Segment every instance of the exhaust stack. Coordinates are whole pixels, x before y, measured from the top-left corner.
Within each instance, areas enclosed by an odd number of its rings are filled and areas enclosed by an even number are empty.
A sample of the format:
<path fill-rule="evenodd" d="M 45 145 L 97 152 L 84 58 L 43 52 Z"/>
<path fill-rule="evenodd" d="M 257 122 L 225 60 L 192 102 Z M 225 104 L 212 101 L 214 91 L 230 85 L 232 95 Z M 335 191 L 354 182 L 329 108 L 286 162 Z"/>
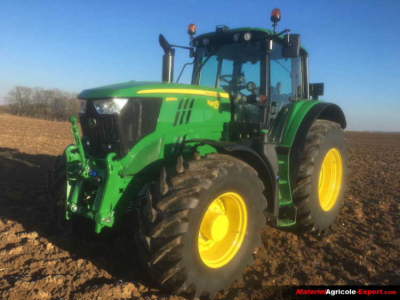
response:
<path fill-rule="evenodd" d="M 163 56 L 162 73 L 162 81 L 168 83 L 169 83 L 173 82 L 174 72 L 174 67 L 175 49 L 173 48 L 162 34 L 160 34 L 159 37 L 159 42 L 165 53 Z"/>

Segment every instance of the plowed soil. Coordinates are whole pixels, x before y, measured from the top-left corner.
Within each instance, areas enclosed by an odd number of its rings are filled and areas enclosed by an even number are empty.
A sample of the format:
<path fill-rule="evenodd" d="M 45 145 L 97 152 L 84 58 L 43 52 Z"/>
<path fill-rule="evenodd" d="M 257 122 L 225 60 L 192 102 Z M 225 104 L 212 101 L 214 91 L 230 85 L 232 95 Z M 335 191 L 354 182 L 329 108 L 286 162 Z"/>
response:
<path fill-rule="evenodd" d="M 143 275 L 137 270 L 135 253 L 131 244 L 123 234 L 103 237 L 75 240 L 67 235 L 55 234 L 48 215 L 46 193 L 46 175 L 54 157 L 62 152 L 65 146 L 72 142 L 68 123 L 47 121 L 13 116 L 0 112 L 0 299 L 184 299 L 163 293 L 142 283 Z M 235 282 L 230 289 L 219 293 L 215 299 L 281 299 L 287 296 L 281 287 L 293 285 L 341 285 L 354 284 L 365 285 L 376 284 L 381 285 L 400 284 L 400 134 L 347 132 L 346 137 L 350 167 L 349 187 L 345 197 L 346 203 L 330 235 L 324 238 L 316 238 L 308 235 L 301 237 L 266 226 L 262 237 L 264 246 L 256 255 L 254 264 L 247 269 L 242 280 Z"/>

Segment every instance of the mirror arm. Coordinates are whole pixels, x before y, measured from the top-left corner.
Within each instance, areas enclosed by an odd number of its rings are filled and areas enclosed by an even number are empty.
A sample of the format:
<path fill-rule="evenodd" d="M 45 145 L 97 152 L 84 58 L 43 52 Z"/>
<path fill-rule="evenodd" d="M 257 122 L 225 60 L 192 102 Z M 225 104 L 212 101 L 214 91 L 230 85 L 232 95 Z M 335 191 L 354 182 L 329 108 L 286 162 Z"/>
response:
<path fill-rule="evenodd" d="M 278 37 L 282 35 L 290 32 L 292 30 L 288 29 L 286 29 L 280 32 L 275 34 L 276 37 Z"/>
<path fill-rule="evenodd" d="M 191 47 L 184 46 L 174 45 L 170 45 L 171 47 L 185 49 L 189 50 L 193 50 L 195 48 Z"/>

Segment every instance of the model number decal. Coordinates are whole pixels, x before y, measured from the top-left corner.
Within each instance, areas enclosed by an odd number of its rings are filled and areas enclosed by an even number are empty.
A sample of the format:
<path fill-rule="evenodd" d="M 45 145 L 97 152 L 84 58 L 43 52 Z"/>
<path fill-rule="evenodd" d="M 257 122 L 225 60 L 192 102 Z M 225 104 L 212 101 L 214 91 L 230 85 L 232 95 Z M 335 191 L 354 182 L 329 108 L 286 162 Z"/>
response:
<path fill-rule="evenodd" d="M 213 108 L 218 110 L 220 106 L 220 102 L 217 100 L 207 100 L 207 104 Z"/>

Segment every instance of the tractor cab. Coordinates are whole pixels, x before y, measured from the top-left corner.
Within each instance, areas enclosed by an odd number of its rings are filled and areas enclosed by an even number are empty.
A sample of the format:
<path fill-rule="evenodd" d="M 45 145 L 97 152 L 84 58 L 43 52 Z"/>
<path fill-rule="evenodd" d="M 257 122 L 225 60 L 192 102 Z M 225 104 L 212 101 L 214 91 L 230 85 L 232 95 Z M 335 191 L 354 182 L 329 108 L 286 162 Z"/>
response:
<path fill-rule="evenodd" d="M 192 84 L 208 87 L 224 89 L 229 94 L 235 109 L 234 121 L 239 122 L 263 124 L 265 128 L 269 126 L 268 121 L 276 118 L 280 110 L 293 101 L 308 98 L 307 63 L 307 52 L 299 47 L 299 35 L 284 35 L 260 28 L 246 28 L 230 29 L 225 26 L 219 26 L 215 32 L 201 35 L 192 40 L 192 44 L 195 48 L 194 54 L 195 58 L 192 79 Z"/>
<path fill-rule="evenodd" d="M 173 83 L 175 48 L 184 48 L 190 50 L 190 55 L 194 58 L 193 63 L 186 63 L 177 79 L 178 82 L 186 65 L 193 64 L 192 86 L 222 90 L 228 94 L 231 101 L 232 122 L 230 126 L 234 127 L 231 131 L 239 136 L 229 135 L 235 140 L 241 140 L 243 136 L 253 139 L 261 130 L 269 131 L 270 139 L 279 144 L 284 133 L 289 114 L 294 102 L 311 99 L 318 100 L 318 96 L 323 95 L 323 83 L 309 84 L 308 71 L 308 53 L 300 44 L 300 34 L 291 34 L 289 29 L 277 32 L 277 25 L 281 18 L 281 13 L 279 9 L 273 9 L 271 16 L 273 30 L 262 28 L 247 27 L 232 29 L 224 25 L 217 26 L 215 31 L 194 37 L 198 27 L 194 24 L 189 24 L 188 31 L 191 40 L 190 47 L 170 45 L 164 37 L 160 34 L 160 45 L 164 50 L 162 79 L 164 83 Z"/>
<path fill-rule="evenodd" d="M 207 88 L 222 89 L 229 95 L 231 101 L 232 121 L 232 126 L 237 129 L 230 130 L 242 136 L 254 137 L 251 133 L 266 129 L 274 136 L 273 140 L 278 143 L 283 134 L 291 105 L 295 101 L 312 99 L 317 100 L 319 96 L 323 94 L 323 84 L 308 84 L 308 55 L 306 50 L 300 46 L 300 34 L 291 34 L 289 28 L 277 33 L 276 28 L 281 16 L 279 9 L 274 9 L 271 16 L 273 24 L 273 30 L 247 27 L 231 29 L 224 25 L 216 27 L 216 31 L 200 35 L 195 37 L 197 27 L 193 24 L 189 25 L 188 30 L 191 40 L 190 47 L 170 45 L 162 35 L 160 35 L 160 43 L 165 52 L 163 60 L 163 81 L 169 83 L 173 82 L 173 64 L 175 52 L 175 48 L 185 48 L 190 50 L 190 55 L 194 58 L 191 85 Z"/>

